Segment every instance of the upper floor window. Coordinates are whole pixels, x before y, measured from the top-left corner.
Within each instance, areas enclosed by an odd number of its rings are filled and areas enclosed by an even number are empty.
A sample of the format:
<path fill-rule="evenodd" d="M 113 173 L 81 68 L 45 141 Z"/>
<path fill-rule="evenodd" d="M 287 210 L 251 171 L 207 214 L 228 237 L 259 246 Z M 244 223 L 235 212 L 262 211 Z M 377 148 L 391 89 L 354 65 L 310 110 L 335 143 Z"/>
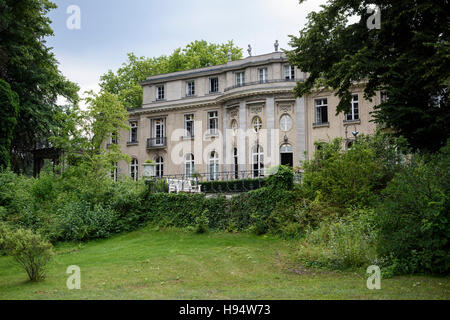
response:
<path fill-rule="evenodd" d="M 359 107 L 358 94 L 354 94 L 353 96 L 352 94 L 351 108 L 350 112 L 346 114 L 346 120 L 348 121 L 359 120 Z"/>
<path fill-rule="evenodd" d="M 212 77 L 214 78 L 210 78 L 210 93 L 215 93 L 219 91 L 219 81 L 218 77 Z"/>
<path fill-rule="evenodd" d="M 136 121 L 131 121 L 130 124 L 130 138 L 129 142 L 133 143 L 137 143 L 138 141 L 138 122 Z"/>
<path fill-rule="evenodd" d="M 284 74 L 285 80 L 291 80 L 295 79 L 295 71 L 294 66 L 289 65 L 285 65 L 284 68 Z"/>
<path fill-rule="evenodd" d="M 243 86 L 245 82 L 245 72 L 238 72 L 234 75 L 236 75 L 236 86 Z"/>
<path fill-rule="evenodd" d="M 165 98 L 165 90 L 164 85 L 161 85 L 156 87 L 156 99 L 159 100 L 164 100 Z"/>
<path fill-rule="evenodd" d="M 280 119 L 280 128 L 283 132 L 287 132 L 287 131 L 291 130 L 293 122 L 291 116 L 287 114 L 284 114 Z"/>
<path fill-rule="evenodd" d="M 259 71 L 259 81 L 260 83 L 264 83 L 267 82 L 267 68 L 260 68 Z"/>
<path fill-rule="evenodd" d="M 218 132 L 218 111 L 212 111 L 208 112 L 208 134 L 217 134 Z"/>
<path fill-rule="evenodd" d="M 262 127 L 262 121 L 260 117 L 256 116 L 255 116 L 252 121 L 252 126 L 255 132 L 258 132 Z"/>
<path fill-rule="evenodd" d="M 110 144 L 118 144 L 118 136 L 117 132 L 113 132 L 112 134 L 111 132 L 110 140 Z"/>
<path fill-rule="evenodd" d="M 195 94 L 195 83 L 192 79 L 192 81 L 187 81 L 186 84 L 186 96 L 194 96 Z"/>
<path fill-rule="evenodd" d="M 386 91 L 381 91 L 380 94 L 380 102 L 383 103 L 388 101 L 388 96 Z"/>
<path fill-rule="evenodd" d="M 185 128 L 185 136 L 188 137 L 194 137 L 194 115 L 192 114 L 188 114 L 184 116 Z"/>
<path fill-rule="evenodd" d="M 315 124 L 324 124 L 328 122 L 328 116 L 327 111 L 328 113 L 328 107 L 327 100 L 326 98 L 324 99 L 316 99 L 315 102 Z"/>
<path fill-rule="evenodd" d="M 130 167 L 130 175 L 133 180 L 136 181 L 138 180 L 138 168 L 139 168 L 138 164 L 138 160 L 135 158 L 133 158 Z"/>

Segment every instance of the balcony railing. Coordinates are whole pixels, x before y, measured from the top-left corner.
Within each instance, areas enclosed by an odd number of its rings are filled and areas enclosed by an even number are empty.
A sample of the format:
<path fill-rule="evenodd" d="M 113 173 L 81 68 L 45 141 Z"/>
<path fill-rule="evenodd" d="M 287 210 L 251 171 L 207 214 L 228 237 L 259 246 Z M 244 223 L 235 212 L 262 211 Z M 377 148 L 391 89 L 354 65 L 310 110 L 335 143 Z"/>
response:
<path fill-rule="evenodd" d="M 262 81 L 248 82 L 241 84 L 228 87 L 224 89 L 225 92 L 236 88 L 254 85 L 265 84 L 272 83 L 291 82 L 299 82 L 304 80 L 302 79 L 286 79 L 282 78 L 284 79 L 278 79 L 266 80 Z"/>
<path fill-rule="evenodd" d="M 163 148 L 167 146 L 167 138 L 165 137 L 159 137 L 157 138 L 151 138 L 147 139 L 147 149 L 154 149 Z"/>

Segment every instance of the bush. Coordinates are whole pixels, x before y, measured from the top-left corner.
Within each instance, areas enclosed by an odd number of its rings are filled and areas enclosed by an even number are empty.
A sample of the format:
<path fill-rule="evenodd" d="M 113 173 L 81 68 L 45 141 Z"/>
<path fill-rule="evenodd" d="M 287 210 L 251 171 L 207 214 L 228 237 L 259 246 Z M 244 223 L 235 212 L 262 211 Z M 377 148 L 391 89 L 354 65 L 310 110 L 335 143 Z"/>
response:
<path fill-rule="evenodd" d="M 337 221 L 323 221 L 317 229 L 307 229 L 305 237 L 301 243 L 300 255 L 303 262 L 309 265 L 324 266 L 339 269 L 363 267 L 377 262 L 376 247 L 376 239 L 374 229 L 373 210 L 358 210 L 350 212 L 348 216 Z"/>
<path fill-rule="evenodd" d="M 372 206 L 380 192 L 392 178 L 395 172 L 401 168 L 404 157 L 405 148 L 403 139 L 395 139 L 386 134 L 378 133 L 373 136 L 362 136 L 358 138 L 358 142 L 353 144 L 352 148 L 346 151 L 342 150 L 343 140 L 338 138 L 329 143 L 321 143 L 321 149 L 316 152 L 313 159 L 303 163 L 304 171 L 301 188 L 302 197 L 312 201 L 320 195 L 326 195 L 322 201 L 326 203 L 328 207 L 336 208 L 341 213 L 346 211 L 339 210 L 351 207 L 368 207 Z"/>
<path fill-rule="evenodd" d="M 414 156 L 406 167 L 398 173 L 383 192 L 383 199 L 377 209 L 377 215 L 379 234 L 378 253 L 388 259 L 394 273 L 428 272 L 446 274 L 450 271 L 450 177 L 450 143 L 439 153 L 431 156 Z"/>
<path fill-rule="evenodd" d="M 199 234 L 207 233 L 209 230 L 209 221 L 207 217 L 208 211 L 209 210 L 204 210 L 202 214 L 199 216 L 195 218 L 196 227 L 195 228 L 195 232 Z"/>
<path fill-rule="evenodd" d="M 19 229 L 15 231 L 10 230 L 5 226 L 0 226 L 0 247 L 4 250 L 6 254 L 12 256 L 18 264 L 24 268 L 30 280 L 35 281 L 43 280 L 45 277 L 45 268 L 52 256 L 52 245 L 44 239 L 38 234 L 33 233 L 31 230 Z"/>
<path fill-rule="evenodd" d="M 118 231 L 117 222 L 117 217 L 115 212 L 108 208 L 103 208 L 100 204 L 96 204 L 92 209 L 88 202 L 81 200 L 68 203 L 66 206 L 58 211 L 61 221 L 60 227 L 59 240 L 70 241 L 81 241 L 99 238 L 105 238 Z"/>
<path fill-rule="evenodd" d="M 244 192 L 257 189 L 266 186 L 266 178 L 261 178 L 259 179 L 245 179 L 225 181 L 210 181 L 198 182 L 202 187 L 202 192 L 210 193 L 231 192 Z"/>

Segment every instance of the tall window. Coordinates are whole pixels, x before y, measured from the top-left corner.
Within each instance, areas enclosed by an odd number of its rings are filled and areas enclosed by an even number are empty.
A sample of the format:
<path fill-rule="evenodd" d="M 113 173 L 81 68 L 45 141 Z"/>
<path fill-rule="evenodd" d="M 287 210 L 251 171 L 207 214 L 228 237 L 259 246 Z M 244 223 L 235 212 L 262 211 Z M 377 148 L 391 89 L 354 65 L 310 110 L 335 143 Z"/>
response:
<path fill-rule="evenodd" d="M 154 140 L 154 145 L 158 146 L 159 145 L 163 145 L 164 143 L 164 119 L 152 119 L 152 126 L 153 130 L 152 137 Z"/>
<path fill-rule="evenodd" d="M 354 95 L 352 95 L 351 108 L 350 112 L 347 114 L 346 115 L 346 119 L 347 121 L 358 120 L 359 118 L 359 108 L 358 95 L 356 94 Z"/>
<path fill-rule="evenodd" d="M 212 180 L 218 180 L 219 178 L 219 156 L 217 152 L 216 151 L 212 151 L 210 154 L 208 166 L 209 172 L 209 179 Z"/>
<path fill-rule="evenodd" d="M 185 136 L 188 137 L 194 137 L 194 116 L 193 114 L 189 114 L 184 116 L 185 124 Z"/>
<path fill-rule="evenodd" d="M 236 75 L 236 86 L 243 86 L 245 81 L 245 73 L 243 72 L 238 72 L 234 75 Z"/>
<path fill-rule="evenodd" d="M 253 173 L 253 177 L 260 177 L 264 176 L 264 159 L 263 148 L 259 145 L 257 145 L 252 148 L 252 161 Z"/>
<path fill-rule="evenodd" d="M 238 156 L 238 152 L 237 148 L 233 148 L 233 164 L 234 178 L 237 179 L 239 178 L 239 173 Z"/>
<path fill-rule="evenodd" d="M 195 164 L 194 161 L 194 155 L 191 153 L 190 153 L 185 156 L 185 173 L 186 177 L 191 177 L 194 173 Z"/>
<path fill-rule="evenodd" d="M 256 116 L 255 116 L 252 121 L 252 126 L 255 132 L 258 132 L 262 127 L 262 121 L 260 117 Z"/>
<path fill-rule="evenodd" d="M 210 93 L 215 93 L 219 91 L 219 81 L 218 77 L 212 77 L 214 78 L 210 78 Z"/>
<path fill-rule="evenodd" d="M 212 112 L 208 112 L 208 133 L 211 134 L 217 134 L 218 132 L 218 111 L 210 111 Z"/>
<path fill-rule="evenodd" d="M 113 132 L 112 134 L 111 132 L 110 140 L 110 144 L 118 144 L 118 136 L 117 132 Z"/>
<path fill-rule="evenodd" d="M 114 162 L 112 163 L 113 167 L 111 171 L 111 177 L 113 180 L 114 181 L 118 181 L 118 163 L 116 162 Z"/>
<path fill-rule="evenodd" d="M 164 100 L 165 98 L 165 90 L 164 85 L 161 85 L 156 87 L 156 99 L 159 100 Z"/>
<path fill-rule="evenodd" d="M 326 98 L 324 99 L 316 99 L 315 102 L 315 124 L 324 124 L 328 122 L 328 114 L 327 110 L 328 110 L 327 100 Z"/>
<path fill-rule="evenodd" d="M 130 175 L 133 180 L 136 181 L 138 180 L 138 160 L 134 158 L 133 157 L 130 167 Z"/>
<path fill-rule="evenodd" d="M 163 157 L 157 157 L 155 161 L 156 165 L 156 176 L 158 177 L 162 177 L 164 174 L 164 162 Z"/>
<path fill-rule="evenodd" d="M 293 66 L 289 65 L 285 65 L 284 68 L 284 74 L 285 80 L 291 80 L 295 79 L 295 70 Z"/>
<path fill-rule="evenodd" d="M 388 101 L 388 96 L 386 91 L 381 91 L 380 94 L 380 102 L 383 103 Z"/>
<path fill-rule="evenodd" d="M 194 96 L 195 94 L 195 83 L 192 79 L 191 81 L 187 81 L 186 84 L 186 96 Z"/>
<path fill-rule="evenodd" d="M 137 121 L 131 121 L 130 124 L 130 138 L 129 142 L 133 143 L 137 143 L 138 141 L 138 125 Z"/>
<path fill-rule="evenodd" d="M 260 83 L 264 83 L 267 82 L 267 68 L 260 68 L 259 71 L 259 81 Z"/>

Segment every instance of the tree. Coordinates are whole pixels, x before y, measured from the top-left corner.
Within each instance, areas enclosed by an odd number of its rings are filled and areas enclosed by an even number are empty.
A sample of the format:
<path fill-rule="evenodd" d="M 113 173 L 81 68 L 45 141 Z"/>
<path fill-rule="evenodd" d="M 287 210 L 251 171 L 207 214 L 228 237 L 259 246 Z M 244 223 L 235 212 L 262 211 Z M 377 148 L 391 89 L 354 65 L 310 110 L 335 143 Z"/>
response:
<path fill-rule="evenodd" d="M 18 108 L 19 110 L 18 96 L 15 92 L 11 90 L 10 85 L 4 80 L 0 79 L 0 149 L 0 169 L 5 168 L 9 165 L 11 144 L 13 136 L 13 131 L 17 122 Z"/>
<path fill-rule="evenodd" d="M 134 53 L 128 53 L 128 61 L 119 68 L 116 73 L 110 70 L 101 77 L 100 87 L 106 92 L 117 94 L 124 105 L 128 108 L 140 108 L 142 105 L 142 88 L 139 83 L 143 81 L 149 76 L 185 70 L 193 69 L 226 63 L 228 60 L 228 52 L 230 52 L 232 60 L 242 59 L 242 49 L 235 46 L 232 40 L 224 44 L 214 44 L 203 40 L 191 42 L 184 49 L 178 48 L 169 56 L 164 55 L 154 58 L 137 57 Z"/>
<path fill-rule="evenodd" d="M 349 110 L 352 85 L 362 81 L 366 83 L 364 98 L 371 99 L 379 89 L 387 92 L 388 100 L 376 106 L 374 114 L 376 122 L 393 128 L 396 133 L 405 137 L 413 148 L 435 151 L 444 145 L 450 134 L 449 94 L 450 72 L 450 45 L 449 41 L 450 27 L 450 8 L 448 0 L 436 1 L 413 0 L 389 1 L 376 1 L 330 0 L 320 11 L 309 14 L 307 26 L 301 30 L 299 36 L 291 36 L 290 44 L 293 49 L 287 53 L 290 62 L 309 74 L 308 80 L 298 84 L 295 90 L 297 96 L 302 96 L 318 86 L 328 87 L 336 91 L 341 100 L 337 109 L 337 113 Z M 367 8 L 374 3 L 380 8 L 381 18 L 381 29 L 369 29 L 367 23 L 372 13 L 368 13 Z M 356 23 L 348 24 L 348 18 L 353 15 L 359 15 L 362 19 Z"/>
<path fill-rule="evenodd" d="M 65 125 L 49 140 L 56 146 L 64 150 L 65 154 L 72 162 L 88 172 L 98 179 L 106 177 L 107 172 L 111 170 L 114 163 L 120 160 L 130 161 L 130 156 L 123 154 L 118 144 L 110 144 L 105 148 L 107 142 L 113 133 L 120 139 L 120 129 L 128 129 L 127 122 L 128 118 L 128 114 L 118 96 L 108 92 L 102 92 L 97 94 L 89 90 L 86 100 L 87 104 L 87 110 L 82 110 L 76 106 L 58 114 L 58 120 Z"/>
<path fill-rule="evenodd" d="M 58 69 L 57 62 L 50 48 L 45 45 L 45 38 L 53 35 L 49 18 L 45 15 L 57 6 L 48 0 L 0 0 L 0 77 L 10 84 L 11 90 L 18 94 L 20 102 L 17 120 L 11 144 L 12 156 L 12 168 L 16 171 L 24 171 L 31 157 L 30 153 L 39 143 L 46 142 L 59 125 L 54 116 L 60 108 L 57 103 L 57 99 L 61 96 L 67 99 L 69 103 L 76 104 L 78 100 L 78 87 L 63 76 Z"/>

